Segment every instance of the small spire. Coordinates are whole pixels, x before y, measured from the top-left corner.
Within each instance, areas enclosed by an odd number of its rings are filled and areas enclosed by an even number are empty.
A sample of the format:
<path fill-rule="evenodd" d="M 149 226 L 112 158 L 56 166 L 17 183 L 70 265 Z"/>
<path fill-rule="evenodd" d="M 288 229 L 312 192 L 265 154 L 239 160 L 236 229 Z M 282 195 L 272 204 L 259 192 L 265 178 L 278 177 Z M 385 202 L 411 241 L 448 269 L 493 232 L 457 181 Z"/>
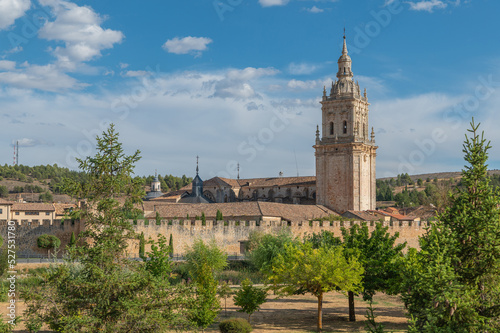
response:
<path fill-rule="evenodd" d="M 155 179 L 157 176 L 157 169 L 155 169 Z"/>
<path fill-rule="evenodd" d="M 240 177 L 239 173 L 240 169 L 240 165 L 238 162 L 237 167 L 237 178 L 239 181 Z"/>
<path fill-rule="evenodd" d="M 326 86 L 324 86 L 323 95 L 324 96 L 326 96 Z"/>
<path fill-rule="evenodd" d="M 375 140 L 375 136 L 374 129 L 372 126 L 371 136 L 371 140 L 374 144 Z"/>
<path fill-rule="evenodd" d="M 319 125 L 317 125 L 316 136 L 316 143 L 318 144 L 320 141 L 320 136 Z"/>
<path fill-rule="evenodd" d="M 196 157 L 197 159 L 196 174 L 197 176 L 199 172 L 199 165 L 198 167 L 199 161 L 199 156 Z"/>
<path fill-rule="evenodd" d="M 367 92 L 365 87 L 364 90 L 364 98 L 367 98 Z"/>
<path fill-rule="evenodd" d="M 344 29 L 343 44 L 342 56 L 343 55 L 347 55 L 348 53 L 346 43 L 345 26 Z"/>

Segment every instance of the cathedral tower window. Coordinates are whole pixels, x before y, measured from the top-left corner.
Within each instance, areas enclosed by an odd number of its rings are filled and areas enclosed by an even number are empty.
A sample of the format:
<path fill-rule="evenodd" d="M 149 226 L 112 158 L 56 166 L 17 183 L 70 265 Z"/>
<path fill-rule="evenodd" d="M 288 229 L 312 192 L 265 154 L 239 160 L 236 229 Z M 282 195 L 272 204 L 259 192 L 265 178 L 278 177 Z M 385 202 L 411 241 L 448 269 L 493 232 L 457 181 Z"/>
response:
<path fill-rule="evenodd" d="M 347 134 L 347 121 L 344 121 L 343 124 L 343 133 L 346 134 Z"/>
<path fill-rule="evenodd" d="M 332 122 L 330 122 L 330 135 L 334 135 L 334 123 Z"/>

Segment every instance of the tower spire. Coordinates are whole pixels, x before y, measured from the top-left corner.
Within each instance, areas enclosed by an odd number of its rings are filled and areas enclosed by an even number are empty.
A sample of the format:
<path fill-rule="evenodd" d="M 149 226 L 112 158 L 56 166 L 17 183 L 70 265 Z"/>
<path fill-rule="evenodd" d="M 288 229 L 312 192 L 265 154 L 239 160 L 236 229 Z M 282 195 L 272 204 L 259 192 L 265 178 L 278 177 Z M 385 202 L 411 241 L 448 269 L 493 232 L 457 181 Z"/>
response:
<path fill-rule="evenodd" d="M 342 55 L 346 55 L 348 54 L 346 42 L 346 38 L 345 27 L 344 28 L 343 42 L 343 46 Z"/>
<path fill-rule="evenodd" d="M 197 159 L 196 174 L 197 176 L 199 172 L 199 165 L 198 167 L 199 161 L 199 156 L 196 157 Z"/>

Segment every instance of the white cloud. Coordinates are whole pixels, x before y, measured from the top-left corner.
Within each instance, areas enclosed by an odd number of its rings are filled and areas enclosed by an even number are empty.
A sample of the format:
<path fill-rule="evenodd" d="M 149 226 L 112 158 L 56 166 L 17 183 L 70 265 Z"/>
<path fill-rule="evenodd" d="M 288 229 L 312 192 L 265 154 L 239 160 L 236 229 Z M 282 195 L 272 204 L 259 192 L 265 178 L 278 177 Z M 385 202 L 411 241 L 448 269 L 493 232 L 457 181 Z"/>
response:
<path fill-rule="evenodd" d="M 307 90 L 314 89 L 318 86 L 318 82 L 313 80 L 306 81 L 302 81 L 293 79 L 288 82 L 287 86 L 292 89 Z"/>
<path fill-rule="evenodd" d="M 73 3 L 61 0 L 40 0 L 41 5 L 50 6 L 56 17 L 55 21 L 46 22 L 39 32 L 39 36 L 48 40 L 55 40 L 64 42 L 66 46 L 62 47 L 58 46 L 52 51 L 58 60 L 59 66 L 72 71 L 81 62 L 85 62 L 100 57 L 102 50 L 112 48 L 114 44 L 119 43 L 123 40 L 124 36 L 122 32 L 114 30 L 101 28 L 103 18 L 91 8 L 87 6 L 79 6 Z"/>
<path fill-rule="evenodd" d="M 283 6 L 288 4 L 289 0 L 259 0 L 259 4 L 260 3 L 262 7 L 279 6 Z"/>
<path fill-rule="evenodd" d="M 33 147 L 43 145 L 51 146 L 54 144 L 50 142 L 48 142 L 42 139 L 27 138 L 23 138 L 21 139 L 13 140 L 11 145 L 15 145 L 16 143 L 20 146 L 18 147 Z"/>
<path fill-rule="evenodd" d="M 5 29 L 12 25 L 15 21 L 17 19 L 23 16 L 28 9 L 30 8 L 31 4 L 30 0 L 0 0 L 0 30 Z"/>
<path fill-rule="evenodd" d="M 309 12 L 312 13 L 320 13 L 324 12 L 324 9 L 319 8 L 315 6 L 314 6 L 310 8 L 305 9 Z"/>
<path fill-rule="evenodd" d="M 293 75 L 307 75 L 312 73 L 316 71 L 319 67 L 319 66 L 313 64 L 305 63 L 295 63 L 291 62 L 288 68 L 289 73 Z"/>
<path fill-rule="evenodd" d="M 13 61 L 4 60 L 0 60 L 0 71 L 6 71 L 15 69 L 16 65 L 17 64 Z"/>
<path fill-rule="evenodd" d="M 213 84 L 215 90 L 213 96 L 216 97 L 224 98 L 247 99 L 255 97 L 259 98 L 260 96 L 251 85 L 250 82 L 264 76 L 273 76 L 279 72 L 273 68 L 255 68 L 249 67 L 242 70 L 232 69 L 227 72 L 224 78 L 214 81 Z"/>
<path fill-rule="evenodd" d="M 431 0 L 429 1 L 409 2 L 407 3 L 410 5 L 410 9 L 412 10 L 419 11 L 426 11 L 431 12 L 435 9 L 439 9 L 446 8 L 447 4 L 442 1 L 438 0 Z"/>
<path fill-rule="evenodd" d="M 151 75 L 152 73 L 148 71 L 140 70 L 138 71 L 127 71 L 121 76 L 130 77 L 138 77 Z"/>
<path fill-rule="evenodd" d="M 188 36 L 181 39 L 177 37 L 166 41 L 163 46 L 164 50 L 170 53 L 178 54 L 182 54 L 195 53 L 195 55 L 200 55 L 202 51 L 206 50 L 208 44 L 212 43 L 212 39 L 204 37 L 196 37 Z"/>
<path fill-rule="evenodd" d="M 2 61 L 0 64 L 0 83 L 19 88 L 28 89 L 36 89 L 53 92 L 71 89 L 81 89 L 87 85 L 80 83 L 75 79 L 60 71 L 55 65 L 51 64 L 42 66 L 25 63 L 18 67 L 10 61 Z"/>

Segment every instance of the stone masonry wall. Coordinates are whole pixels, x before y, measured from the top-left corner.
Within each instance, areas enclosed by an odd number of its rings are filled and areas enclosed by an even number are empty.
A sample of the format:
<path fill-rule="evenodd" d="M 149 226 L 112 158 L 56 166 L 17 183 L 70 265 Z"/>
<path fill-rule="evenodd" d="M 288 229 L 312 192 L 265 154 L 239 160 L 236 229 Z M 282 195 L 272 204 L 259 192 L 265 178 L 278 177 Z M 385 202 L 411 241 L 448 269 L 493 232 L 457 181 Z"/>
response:
<path fill-rule="evenodd" d="M 185 221 L 181 222 L 177 220 L 171 221 L 162 220 L 160 225 L 157 225 L 155 220 L 138 220 L 134 228 L 137 233 L 144 233 L 145 238 L 157 240 L 159 234 L 164 235 L 168 240 L 173 234 L 174 253 L 181 254 L 185 252 L 187 246 L 191 246 L 196 238 L 205 241 L 215 240 L 219 246 L 229 254 L 240 253 L 240 242 L 248 240 L 251 231 L 258 231 L 264 233 L 276 234 L 283 229 L 289 229 L 294 236 L 303 237 L 308 234 L 318 233 L 324 230 L 332 231 L 337 236 L 341 235 L 340 230 L 342 226 L 348 227 L 362 222 L 343 221 L 323 222 L 314 221 L 292 222 L 262 221 L 258 224 L 254 221 L 241 222 L 237 221 L 206 221 L 205 225 L 200 221 Z M 56 221 L 52 225 L 47 223 L 32 223 L 22 222 L 16 224 L 16 243 L 18 247 L 19 254 L 46 254 L 45 250 L 38 249 L 36 239 L 43 234 L 52 234 L 61 239 L 61 248 L 65 247 L 69 241 L 73 231 L 76 237 L 84 229 L 83 222 Z M 397 223 L 383 222 L 384 226 L 389 226 L 389 233 L 399 232 L 398 243 L 407 242 L 410 247 L 418 247 L 418 237 L 425 233 L 426 222 L 405 222 Z M 4 240 L 4 245 L 7 238 L 7 223 L 3 221 L 0 225 L 0 234 Z M 138 242 L 133 242 L 129 248 L 129 256 L 138 256 Z M 376 228 L 368 222 L 370 231 Z M 145 250 L 150 250 L 148 245 Z"/>

